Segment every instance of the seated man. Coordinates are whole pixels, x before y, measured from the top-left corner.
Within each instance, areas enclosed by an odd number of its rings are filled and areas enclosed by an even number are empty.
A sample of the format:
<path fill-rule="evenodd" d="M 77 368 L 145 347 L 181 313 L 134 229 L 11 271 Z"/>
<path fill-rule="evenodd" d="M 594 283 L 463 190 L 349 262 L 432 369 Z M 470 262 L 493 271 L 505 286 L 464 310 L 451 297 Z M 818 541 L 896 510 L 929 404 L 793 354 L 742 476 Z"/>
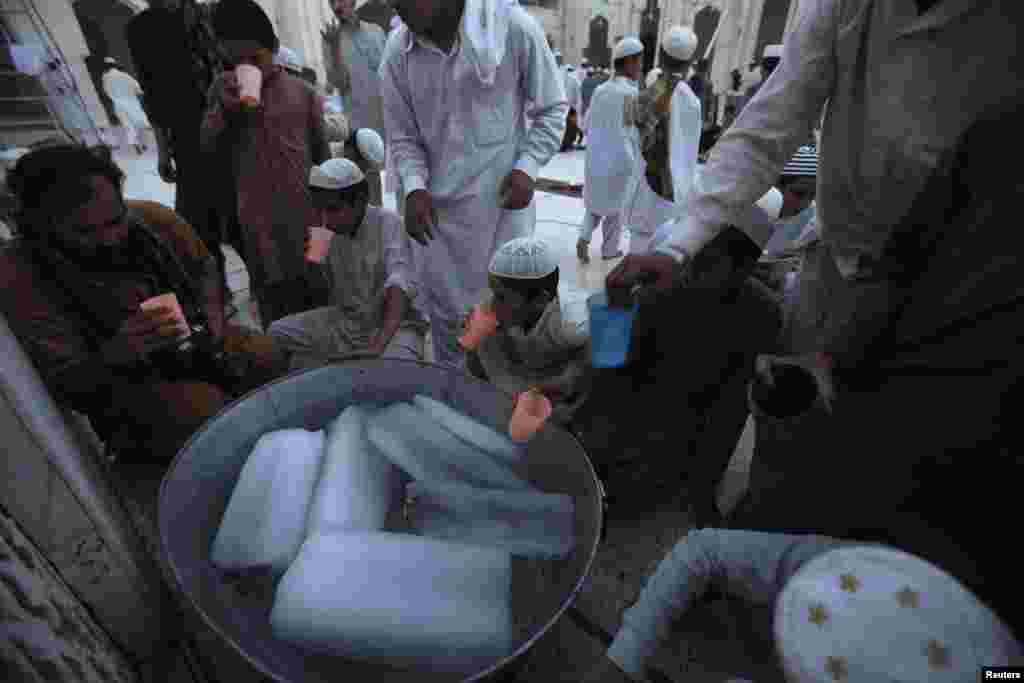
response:
<path fill-rule="evenodd" d="M 777 186 L 784 196 L 783 204 L 776 230 L 764 249 L 766 257 L 778 257 L 787 254 L 810 227 L 816 216 L 816 177 L 818 158 L 817 149 L 810 145 L 801 147 L 782 170 Z"/>
<path fill-rule="evenodd" d="M 490 300 L 485 303 L 491 307 L 498 321 L 497 333 L 484 339 L 477 350 L 471 353 L 467 365 L 473 374 L 496 385 L 500 389 L 513 396 L 535 386 L 551 400 L 555 409 L 551 419 L 567 425 L 587 396 L 590 365 L 589 322 L 585 301 L 575 302 L 563 301 L 558 292 L 559 274 L 557 257 L 548 244 L 538 238 L 526 237 L 512 240 L 499 247 L 489 266 Z"/>
<path fill-rule="evenodd" d="M 863 544 L 820 536 L 771 534 L 736 530 L 704 529 L 688 534 L 659 565 L 635 603 L 623 616 L 623 623 L 608 652 L 586 678 L 587 683 L 625 683 L 644 680 L 660 643 L 670 637 L 672 625 L 712 588 L 744 601 L 753 614 L 767 608 L 778 665 L 768 679 L 803 683 L 834 681 L 880 681 L 973 680 L 982 667 L 1018 665 L 1024 649 L 994 612 L 946 571 L 916 556 L 881 546 Z M 761 643 L 744 643 L 744 651 Z M 736 652 L 738 662 L 747 652 Z"/>
<path fill-rule="evenodd" d="M 322 214 L 324 227 L 336 233 L 331 243 L 325 263 L 333 305 L 282 318 L 270 326 L 269 333 L 291 356 L 292 370 L 313 367 L 337 358 L 353 354 L 422 361 L 428 322 L 416 304 L 420 279 L 418 265 L 399 216 L 392 211 L 369 205 L 369 186 L 362 171 L 351 160 L 336 158 L 314 167 L 310 172 L 309 185 L 314 207 Z"/>
<path fill-rule="evenodd" d="M 172 211 L 154 202 L 125 201 L 122 194 L 123 173 L 105 156 L 79 146 L 62 145 L 34 151 L 21 159 L 7 180 L 20 205 L 16 219 L 20 236 L 0 253 L 0 308 L 57 401 L 86 415 L 102 440 L 123 459 L 143 458 L 154 460 L 171 458 L 199 426 L 231 400 L 284 372 L 284 358 L 269 338 L 224 324 L 223 292 L 216 263 L 192 228 Z M 165 308 L 146 313 L 139 304 L 166 292 L 176 295 L 190 331 Z"/>

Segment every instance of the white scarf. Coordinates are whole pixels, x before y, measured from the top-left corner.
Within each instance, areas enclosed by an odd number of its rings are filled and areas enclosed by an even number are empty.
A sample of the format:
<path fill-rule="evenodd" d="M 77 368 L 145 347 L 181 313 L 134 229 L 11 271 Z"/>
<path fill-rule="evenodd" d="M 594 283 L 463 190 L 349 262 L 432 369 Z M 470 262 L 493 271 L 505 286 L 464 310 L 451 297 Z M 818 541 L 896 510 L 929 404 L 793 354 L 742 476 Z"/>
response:
<path fill-rule="evenodd" d="M 463 55 L 456 73 L 456 78 L 460 79 L 471 73 L 475 73 L 480 82 L 485 86 L 490 87 L 494 85 L 497 70 L 503 60 L 505 55 L 510 15 L 513 6 L 518 5 L 518 0 L 466 0 L 461 25 L 461 31 L 463 35 Z"/>

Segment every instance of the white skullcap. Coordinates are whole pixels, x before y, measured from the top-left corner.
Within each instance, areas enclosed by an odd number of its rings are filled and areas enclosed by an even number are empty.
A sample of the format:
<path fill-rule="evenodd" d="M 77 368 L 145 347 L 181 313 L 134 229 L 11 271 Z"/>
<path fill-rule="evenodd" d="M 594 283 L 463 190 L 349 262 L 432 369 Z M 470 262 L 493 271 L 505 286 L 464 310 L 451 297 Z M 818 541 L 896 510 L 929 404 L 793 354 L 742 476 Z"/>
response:
<path fill-rule="evenodd" d="M 390 30 L 394 30 L 401 26 L 403 22 L 400 17 L 396 13 L 392 18 L 390 22 Z"/>
<path fill-rule="evenodd" d="M 642 54 L 645 48 L 642 43 L 637 37 L 628 36 L 619 41 L 615 46 L 612 53 L 612 63 L 620 59 Z"/>
<path fill-rule="evenodd" d="M 489 272 L 494 275 L 507 278 L 520 279 L 538 279 L 548 276 L 558 268 L 558 259 L 550 246 L 544 241 L 535 237 L 522 237 L 507 242 L 498 248 L 491 260 Z"/>
<path fill-rule="evenodd" d="M 691 28 L 684 26 L 672 26 L 665 34 L 662 40 L 662 47 L 667 54 L 675 59 L 685 61 L 690 60 L 697 49 L 698 45 L 698 37 Z"/>
<path fill-rule="evenodd" d="M 765 46 L 762 59 L 771 58 L 782 58 L 783 44 L 774 44 Z"/>
<path fill-rule="evenodd" d="M 785 586 L 776 603 L 774 626 L 776 643 L 788 680 L 797 683 L 875 683 L 879 681 L 947 683 L 977 680 L 982 667 L 1020 664 L 1021 647 L 993 612 L 949 574 L 923 560 L 903 552 L 876 546 L 855 546 L 829 551 L 809 561 Z"/>
<path fill-rule="evenodd" d="M 782 193 L 777 188 L 773 187 L 755 203 L 767 214 L 771 220 L 778 220 L 780 215 L 784 200 Z"/>
<path fill-rule="evenodd" d="M 310 187 L 332 190 L 342 190 L 354 186 L 365 179 L 364 174 L 355 163 L 350 160 L 342 158 L 332 158 L 319 165 L 312 168 L 310 172 L 309 183 Z"/>
<path fill-rule="evenodd" d="M 385 161 L 385 149 L 383 141 L 379 134 L 374 130 L 367 128 L 361 128 L 356 131 L 356 146 L 361 156 L 368 162 L 379 168 L 383 168 Z"/>
<path fill-rule="evenodd" d="M 278 49 L 274 56 L 274 64 L 279 65 L 287 69 L 301 72 L 304 66 L 302 61 L 296 52 L 287 46 L 281 45 Z"/>

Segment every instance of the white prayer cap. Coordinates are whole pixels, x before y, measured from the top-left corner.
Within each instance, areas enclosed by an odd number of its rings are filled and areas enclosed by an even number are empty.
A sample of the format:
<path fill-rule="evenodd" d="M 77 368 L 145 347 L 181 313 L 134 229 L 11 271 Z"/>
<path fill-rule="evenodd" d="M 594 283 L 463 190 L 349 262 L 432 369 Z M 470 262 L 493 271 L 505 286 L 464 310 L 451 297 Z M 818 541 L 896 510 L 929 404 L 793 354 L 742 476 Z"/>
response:
<path fill-rule="evenodd" d="M 400 17 L 396 13 L 392 18 L 390 22 L 390 30 L 394 30 L 400 27 L 403 23 Z"/>
<path fill-rule="evenodd" d="M 319 165 L 312 168 L 310 172 L 309 183 L 311 187 L 330 190 L 343 190 L 357 184 L 365 179 L 364 174 L 355 163 L 350 160 L 342 158 L 332 158 Z"/>
<path fill-rule="evenodd" d="M 782 44 L 774 44 L 772 45 L 766 45 L 763 54 L 762 59 L 773 58 L 782 58 L 783 46 Z"/>
<path fill-rule="evenodd" d="M 517 279 L 538 279 L 548 276 L 558 268 L 558 258 L 548 243 L 536 237 L 522 237 L 507 242 L 498 248 L 491 260 L 488 272 L 499 277 Z"/>
<path fill-rule="evenodd" d="M 766 213 L 772 221 L 778 220 L 780 215 L 784 200 L 782 193 L 777 188 L 773 187 L 755 203 Z"/>
<path fill-rule="evenodd" d="M 627 36 L 618 42 L 613 49 L 612 58 L 613 63 L 620 59 L 642 54 L 644 50 L 644 46 L 638 38 L 631 36 Z"/>
<path fill-rule="evenodd" d="M 274 63 L 290 70 L 301 72 L 304 66 L 303 62 L 295 51 L 288 47 L 281 45 L 278 49 L 274 56 Z"/>
<path fill-rule="evenodd" d="M 667 54 L 675 59 L 686 61 L 691 59 L 698 46 L 698 37 L 691 28 L 684 26 L 678 25 L 670 28 L 665 34 L 662 40 L 662 47 Z"/>
<path fill-rule="evenodd" d="M 361 128 L 356 131 L 355 138 L 356 146 L 361 156 L 368 162 L 379 168 L 383 168 L 385 161 L 385 149 L 383 140 L 377 132 L 372 129 L 366 128 Z"/>
<path fill-rule="evenodd" d="M 976 680 L 983 666 L 1019 665 L 1023 649 L 996 615 L 950 575 L 926 561 L 903 552 L 878 546 L 853 546 L 829 551 L 809 561 L 785 586 L 776 603 L 774 626 L 776 644 L 789 682 L 802 683 L 844 681 L 848 683 L 902 682 L 958 682 Z"/>

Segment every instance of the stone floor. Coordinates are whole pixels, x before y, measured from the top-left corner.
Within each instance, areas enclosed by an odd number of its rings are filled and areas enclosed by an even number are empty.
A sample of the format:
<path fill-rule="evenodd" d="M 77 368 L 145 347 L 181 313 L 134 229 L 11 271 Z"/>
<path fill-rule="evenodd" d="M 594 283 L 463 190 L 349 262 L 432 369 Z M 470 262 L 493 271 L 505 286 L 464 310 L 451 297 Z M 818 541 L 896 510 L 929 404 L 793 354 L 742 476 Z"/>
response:
<path fill-rule="evenodd" d="M 621 613 L 636 599 L 644 583 L 659 561 L 692 527 L 686 511 L 686 491 L 681 489 L 675 498 L 632 518 L 613 516 L 590 577 L 575 604 L 589 626 L 582 628 L 577 621 L 565 617 L 533 648 L 518 681 L 579 681 L 606 649 L 605 636 L 614 634 L 621 622 Z M 735 663 L 746 647 L 737 638 L 728 607 L 723 601 L 701 610 L 659 655 L 656 667 L 665 680 L 718 683 L 737 673 L 758 675 L 756 671 L 737 671 Z M 560 256 L 562 278 L 589 292 L 602 289 L 604 278 L 617 261 L 603 262 L 599 254 L 601 235 L 595 234 L 591 247 L 592 261 L 582 266 L 575 257 L 575 243 L 584 212 L 581 199 L 553 194 L 537 193 L 537 234 L 549 240 Z M 126 195 L 130 198 L 151 199 L 173 206 L 173 187 L 162 182 L 156 173 L 156 161 L 152 154 L 142 157 L 130 153 L 118 155 L 118 161 L 127 174 Z M 246 271 L 239 256 L 227 248 L 230 286 L 240 312 L 236 320 L 256 326 Z M 584 152 L 577 151 L 558 155 L 542 170 L 542 177 L 582 184 Z M 751 448 L 740 448 L 731 465 L 720 494 L 720 502 L 731 505 L 745 488 Z M 389 197 L 385 203 L 393 208 L 393 198 Z"/>

